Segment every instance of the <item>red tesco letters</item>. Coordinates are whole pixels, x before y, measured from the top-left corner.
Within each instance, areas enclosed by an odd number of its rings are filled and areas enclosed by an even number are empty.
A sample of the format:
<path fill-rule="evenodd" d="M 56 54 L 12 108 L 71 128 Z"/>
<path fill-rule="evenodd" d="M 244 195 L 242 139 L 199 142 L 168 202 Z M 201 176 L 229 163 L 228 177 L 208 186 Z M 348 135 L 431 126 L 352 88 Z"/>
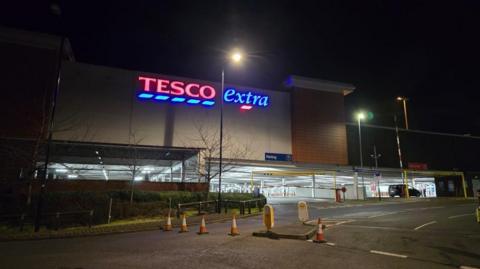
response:
<path fill-rule="evenodd" d="M 203 85 L 196 83 L 188 83 L 180 81 L 174 80 L 159 79 L 141 76 L 137 79 L 142 83 L 142 90 L 146 92 L 154 91 L 158 93 L 168 94 L 181 96 L 182 95 L 186 95 L 194 98 L 213 99 L 216 95 L 216 91 L 214 87 L 209 85 Z"/>

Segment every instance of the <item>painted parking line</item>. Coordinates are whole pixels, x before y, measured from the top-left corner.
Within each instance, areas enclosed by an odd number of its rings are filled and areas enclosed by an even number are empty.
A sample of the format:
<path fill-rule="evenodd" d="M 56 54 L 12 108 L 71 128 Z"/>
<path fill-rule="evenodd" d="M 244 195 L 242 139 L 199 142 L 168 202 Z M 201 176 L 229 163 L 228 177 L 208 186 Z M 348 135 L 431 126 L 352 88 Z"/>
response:
<path fill-rule="evenodd" d="M 388 252 L 379 251 L 375 250 L 370 250 L 370 253 L 372 253 L 376 254 L 389 256 L 401 258 L 406 258 L 409 256 L 394 253 Z"/>
<path fill-rule="evenodd" d="M 346 224 L 341 226 L 341 227 L 354 228 L 374 229 L 386 230 L 399 231 L 410 231 L 410 229 L 402 228 L 398 227 L 394 227 L 376 226 L 359 225 L 355 224 Z"/>
<path fill-rule="evenodd" d="M 349 223 L 354 222 L 356 221 L 354 220 L 344 220 L 346 221 L 341 221 L 334 224 L 332 225 L 336 226 Z"/>
<path fill-rule="evenodd" d="M 458 268 L 463 269 L 478 269 L 480 268 L 468 266 L 461 266 Z"/>
<path fill-rule="evenodd" d="M 400 211 L 395 211 L 397 212 L 392 212 L 379 214 L 370 216 L 367 218 L 373 218 L 385 216 L 396 214 L 401 213 Z"/>
<path fill-rule="evenodd" d="M 336 244 L 332 242 L 326 242 L 323 244 L 331 246 L 335 246 Z M 312 239 L 308 239 L 310 240 L 306 240 L 307 242 L 314 243 Z"/>
<path fill-rule="evenodd" d="M 423 210 L 421 211 L 425 210 L 438 209 L 446 208 L 443 206 L 437 206 L 435 207 L 429 207 L 417 208 L 413 208 L 402 210 L 405 212 L 418 211 Z"/>
<path fill-rule="evenodd" d="M 418 230 L 426 226 L 437 223 L 436 221 L 432 221 L 427 223 L 426 223 L 415 228 L 414 229 L 414 230 Z"/>
<path fill-rule="evenodd" d="M 463 214 L 459 215 L 449 216 L 448 219 L 460 218 L 461 217 L 468 216 L 472 216 L 476 214 L 472 213 L 469 213 L 467 214 Z"/>
<path fill-rule="evenodd" d="M 436 209 L 441 209 L 446 207 L 443 206 L 437 206 L 433 207 L 428 207 L 420 208 L 421 210 Z"/>

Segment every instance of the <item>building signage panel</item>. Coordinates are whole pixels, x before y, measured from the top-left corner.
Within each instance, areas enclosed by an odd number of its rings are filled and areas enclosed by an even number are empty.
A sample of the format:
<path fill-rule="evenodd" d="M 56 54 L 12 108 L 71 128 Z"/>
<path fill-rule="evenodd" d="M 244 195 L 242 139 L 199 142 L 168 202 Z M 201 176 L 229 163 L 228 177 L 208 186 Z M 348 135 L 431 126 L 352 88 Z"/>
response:
<path fill-rule="evenodd" d="M 417 170 L 428 170 L 428 165 L 425 163 L 412 162 L 408 162 L 408 169 Z"/>
<path fill-rule="evenodd" d="M 139 91 L 136 96 L 141 99 L 149 99 L 159 101 L 168 101 L 174 103 L 186 103 L 195 105 L 200 104 L 207 106 L 213 106 L 215 103 L 216 90 L 212 85 L 186 82 L 178 80 L 172 80 L 140 76 L 138 78 L 140 85 Z"/>
<path fill-rule="evenodd" d="M 292 161 L 292 155 L 290 154 L 272 153 L 265 153 L 265 160 L 270 161 Z"/>
<path fill-rule="evenodd" d="M 137 96 L 139 99 L 163 102 L 180 103 L 185 103 L 194 105 L 215 106 L 215 98 L 217 95 L 217 91 L 213 85 L 202 83 L 188 82 L 180 80 L 174 80 L 163 78 L 157 78 L 145 76 L 138 76 L 138 86 Z M 247 90 L 240 90 L 233 88 L 226 88 L 222 97 L 224 102 L 228 104 L 238 104 L 242 110 L 249 110 L 255 107 L 267 107 L 270 103 L 270 97 L 266 95 Z"/>
<path fill-rule="evenodd" d="M 251 91 L 241 91 L 234 88 L 227 88 L 224 93 L 223 98 L 224 102 L 229 103 L 233 103 L 241 105 L 240 108 L 244 110 L 250 110 L 253 106 L 262 107 L 266 107 L 269 105 L 270 97 L 266 95 L 255 93 Z"/>

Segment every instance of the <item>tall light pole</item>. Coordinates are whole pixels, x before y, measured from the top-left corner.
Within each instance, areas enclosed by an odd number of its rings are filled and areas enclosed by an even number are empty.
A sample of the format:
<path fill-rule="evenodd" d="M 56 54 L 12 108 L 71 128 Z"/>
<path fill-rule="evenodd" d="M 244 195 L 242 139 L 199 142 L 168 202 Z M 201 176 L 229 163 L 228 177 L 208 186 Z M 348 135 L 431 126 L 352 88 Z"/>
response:
<path fill-rule="evenodd" d="M 356 116 L 358 124 L 359 142 L 359 152 L 360 162 L 360 166 L 363 170 L 363 157 L 362 146 L 361 127 L 361 120 L 364 120 L 366 116 L 365 117 L 365 113 L 361 112 L 358 112 Z M 363 195 L 363 199 L 365 199 L 365 187 L 363 173 L 362 176 L 362 183 Z"/>
<path fill-rule="evenodd" d="M 62 60 L 66 39 L 62 34 L 60 38 L 58 51 L 55 68 L 56 78 L 54 90 L 50 98 L 50 102 L 48 110 L 48 116 L 46 125 L 47 131 L 47 138 L 45 152 L 45 160 L 43 166 L 43 172 L 40 184 L 40 188 L 38 196 L 38 199 L 35 211 L 34 224 L 34 232 L 39 232 L 40 228 L 41 220 L 41 216 L 43 209 L 44 197 L 46 192 L 46 188 L 48 177 L 48 168 L 50 160 L 50 153 L 52 145 L 53 132 L 54 126 L 54 122 L 58 93 L 60 89 L 61 76 L 62 64 Z M 57 4 L 51 4 L 50 9 L 53 15 L 58 16 L 59 20 L 59 27 L 61 24 L 60 18 L 61 12 L 60 8 Z"/>
<path fill-rule="evenodd" d="M 408 122 L 407 109 L 407 105 L 406 103 L 408 99 L 405 97 L 400 96 L 396 98 L 397 101 L 401 101 L 403 104 L 403 109 L 405 124 L 405 129 L 408 130 L 409 128 Z"/>
<path fill-rule="evenodd" d="M 395 114 L 394 117 L 395 129 L 396 135 L 397 147 L 399 159 L 399 163 L 401 172 L 401 176 L 405 185 L 405 190 L 406 192 L 405 197 L 407 198 L 409 197 L 408 188 L 408 178 L 406 182 L 406 180 L 404 171 L 403 167 L 402 155 L 400 141 L 398 127 L 397 121 L 397 117 Z"/>
<path fill-rule="evenodd" d="M 380 181 L 379 177 L 380 175 L 380 173 L 378 171 L 378 157 L 379 159 L 382 155 L 381 154 L 377 154 L 376 147 L 375 143 L 374 145 L 373 150 L 374 153 L 370 155 L 373 158 L 375 162 L 375 171 L 374 176 L 378 177 L 378 181 L 377 183 L 378 187 L 378 191 L 379 201 L 381 201 Z"/>
<path fill-rule="evenodd" d="M 222 181 L 223 159 L 223 108 L 224 102 L 223 98 L 224 92 L 224 80 L 225 74 L 224 67 L 222 67 L 221 80 L 221 93 L 220 100 L 221 98 L 220 107 L 220 131 L 219 154 L 219 170 L 218 193 L 218 213 L 222 212 L 221 211 L 221 191 Z M 234 63 L 238 64 L 242 61 L 243 57 L 242 53 L 238 51 L 235 51 L 229 55 L 229 60 Z"/>

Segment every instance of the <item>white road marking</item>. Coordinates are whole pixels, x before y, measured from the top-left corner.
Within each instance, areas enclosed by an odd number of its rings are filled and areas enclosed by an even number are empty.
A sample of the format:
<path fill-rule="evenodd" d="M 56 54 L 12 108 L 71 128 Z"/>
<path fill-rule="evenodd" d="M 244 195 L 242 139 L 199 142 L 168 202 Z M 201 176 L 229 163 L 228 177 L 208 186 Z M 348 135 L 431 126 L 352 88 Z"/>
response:
<path fill-rule="evenodd" d="M 331 246 L 335 246 L 335 243 L 330 242 L 326 242 L 325 244 Z M 309 242 L 313 243 L 313 241 L 314 240 L 310 239 L 306 241 Z"/>
<path fill-rule="evenodd" d="M 437 223 L 436 221 L 432 221 L 427 223 L 426 223 L 415 228 L 414 229 L 414 230 L 418 230 L 426 226 Z"/>
<path fill-rule="evenodd" d="M 431 207 L 419 208 L 423 210 L 432 209 L 437 209 L 446 208 L 443 206 L 437 206 L 435 207 Z"/>
<path fill-rule="evenodd" d="M 395 214 L 399 213 L 401 212 L 390 212 L 388 213 L 384 213 L 370 216 L 367 218 L 372 218 L 384 216 Z"/>
<path fill-rule="evenodd" d="M 396 257 L 401 258 L 406 258 L 409 256 L 394 253 L 379 251 L 374 250 L 370 250 L 371 253 L 383 255 Z"/>
<path fill-rule="evenodd" d="M 458 268 L 463 269 L 480 269 L 476 267 L 465 266 L 461 266 Z"/>
<path fill-rule="evenodd" d="M 375 229 L 391 230 L 404 231 L 409 231 L 409 229 L 402 228 L 396 227 L 391 227 L 373 226 L 360 225 L 352 224 L 345 224 L 347 225 L 342 225 L 342 227 L 349 227 L 358 228 Z"/>
<path fill-rule="evenodd" d="M 335 226 L 344 224 L 353 222 L 356 220 L 348 220 L 344 221 L 341 221 L 337 223 L 334 224 Z"/>
<path fill-rule="evenodd" d="M 470 216 L 475 215 L 474 213 L 471 213 L 467 214 L 463 214 L 459 215 L 449 216 L 448 219 L 452 219 L 466 216 Z"/>

